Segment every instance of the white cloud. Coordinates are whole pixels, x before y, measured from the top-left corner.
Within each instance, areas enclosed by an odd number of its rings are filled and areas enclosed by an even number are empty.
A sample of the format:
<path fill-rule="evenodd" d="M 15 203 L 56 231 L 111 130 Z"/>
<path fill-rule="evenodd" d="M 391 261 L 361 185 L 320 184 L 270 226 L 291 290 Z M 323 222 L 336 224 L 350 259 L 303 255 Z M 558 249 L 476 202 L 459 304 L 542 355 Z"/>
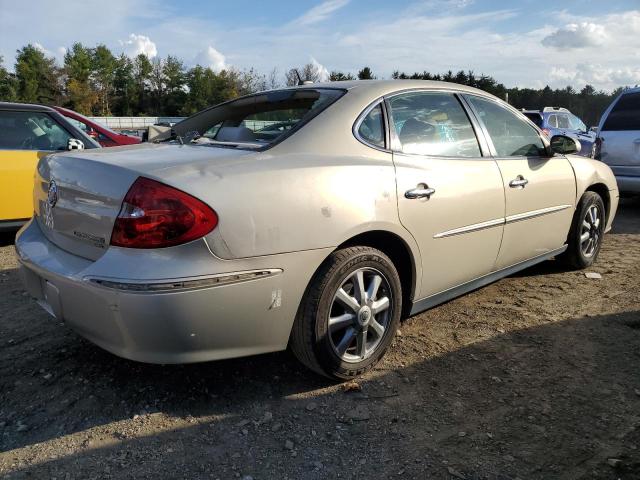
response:
<path fill-rule="evenodd" d="M 550 72 L 550 78 L 566 84 L 582 85 L 586 84 L 614 86 L 630 86 L 640 83 L 640 67 L 627 67 L 617 68 L 605 66 L 597 63 L 581 63 L 572 68 L 553 67 Z"/>
<path fill-rule="evenodd" d="M 542 44 L 549 47 L 553 47 L 562 50 L 591 47 L 599 46 L 606 42 L 608 36 L 604 26 L 598 24 L 586 22 L 580 23 L 571 23 L 563 27 L 558 29 L 543 39 Z"/>
<path fill-rule="evenodd" d="M 215 72 L 219 72 L 228 68 L 228 66 L 226 63 L 226 59 L 224 55 L 213 47 L 209 46 L 204 51 L 199 52 L 194 61 L 198 64 L 209 67 Z"/>
<path fill-rule="evenodd" d="M 328 18 L 334 12 L 342 8 L 348 4 L 350 0 L 325 0 L 325 1 L 309 10 L 304 14 L 292 22 L 293 24 L 302 25 L 311 25 L 322 21 Z"/>
<path fill-rule="evenodd" d="M 120 44 L 125 47 L 125 52 L 128 56 L 133 57 L 143 54 L 150 58 L 157 56 L 157 49 L 156 45 L 148 36 L 131 33 L 127 41 L 120 41 Z"/>
<path fill-rule="evenodd" d="M 318 75 L 319 81 L 321 82 L 325 82 L 329 80 L 330 74 L 329 70 L 323 65 L 318 62 L 314 57 L 310 57 L 310 61 L 311 63 L 314 67 Z"/>
<path fill-rule="evenodd" d="M 46 49 L 43 45 L 38 42 L 34 42 L 33 45 L 36 49 L 43 53 L 45 56 L 50 57 L 52 56 L 52 52 Z"/>

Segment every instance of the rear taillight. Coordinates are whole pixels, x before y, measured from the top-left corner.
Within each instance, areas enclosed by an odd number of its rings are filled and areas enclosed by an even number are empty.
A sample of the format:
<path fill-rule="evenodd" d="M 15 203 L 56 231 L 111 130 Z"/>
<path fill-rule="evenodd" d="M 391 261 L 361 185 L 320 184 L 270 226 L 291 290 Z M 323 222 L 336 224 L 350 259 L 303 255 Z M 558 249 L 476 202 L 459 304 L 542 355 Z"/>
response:
<path fill-rule="evenodd" d="M 215 211 L 198 199 L 180 190 L 147 178 L 139 177 L 130 188 L 124 199 L 113 229 L 110 243 L 114 246 L 134 248 L 161 248 L 185 243 L 202 237 L 212 231 L 218 223 L 218 217 Z"/>
<path fill-rule="evenodd" d="M 546 128 L 543 128 L 542 131 L 546 136 L 550 138 L 550 130 Z"/>

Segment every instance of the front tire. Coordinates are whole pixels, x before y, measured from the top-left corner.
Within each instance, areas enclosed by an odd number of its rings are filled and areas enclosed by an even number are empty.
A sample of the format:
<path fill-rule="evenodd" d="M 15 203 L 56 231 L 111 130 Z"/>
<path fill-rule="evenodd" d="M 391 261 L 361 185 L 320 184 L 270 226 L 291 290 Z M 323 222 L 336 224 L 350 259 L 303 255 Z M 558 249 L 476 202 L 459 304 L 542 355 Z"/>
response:
<path fill-rule="evenodd" d="M 384 354 L 392 341 L 398 326 L 402 309 L 402 290 L 399 276 L 393 262 L 382 252 L 371 247 L 357 246 L 343 249 L 332 253 L 315 274 L 305 294 L 294 323 L 291 338 L 291 348 L 298 359 L 309 368 L 323 375 L 337 379 L 349 379 L 361 374 L 377 363 Z"/>
<path fill-rule="evenodd" d="M 606 221 L 606 214 L 603 199 L 596 193 L 588 190 L 582 197 L 575 212 L 568 238 L 568 248 L 561 258 L 569 267 L 576 269 L 583 269 L 592 265 L 596 260 L 600 250 L 602 243 Z"/>

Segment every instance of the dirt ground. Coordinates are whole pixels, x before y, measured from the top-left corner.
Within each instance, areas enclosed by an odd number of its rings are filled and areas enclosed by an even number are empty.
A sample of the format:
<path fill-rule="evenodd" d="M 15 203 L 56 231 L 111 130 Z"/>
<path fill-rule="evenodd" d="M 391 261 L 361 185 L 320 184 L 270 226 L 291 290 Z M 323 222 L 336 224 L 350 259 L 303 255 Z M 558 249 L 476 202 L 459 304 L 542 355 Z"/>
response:
<path fill-rule="evenodd" d="M 348 391 L 301 368 L 288 352 L 236 360 L 184 366 L 151 366 L 119 359 L 83 340 L 62 324 L 49 318 L 24 292 L 17 276 L 17 263 L 9 237 L 4 237 L 0 253 L 0 474 L 8 478 L 90 479 L 94 478 L 275 479 L 441 478 L 462 479 L 639 479 L 640 470 L 640 200 L 626 200 L 622 205 L 612 234 L 607 235 L 600 257 L 591 271 L 602 273 L 602 279 L 587 279 L 583 272 L 564 271 L 552 260 L 407 320 L 386 359 Z"/>

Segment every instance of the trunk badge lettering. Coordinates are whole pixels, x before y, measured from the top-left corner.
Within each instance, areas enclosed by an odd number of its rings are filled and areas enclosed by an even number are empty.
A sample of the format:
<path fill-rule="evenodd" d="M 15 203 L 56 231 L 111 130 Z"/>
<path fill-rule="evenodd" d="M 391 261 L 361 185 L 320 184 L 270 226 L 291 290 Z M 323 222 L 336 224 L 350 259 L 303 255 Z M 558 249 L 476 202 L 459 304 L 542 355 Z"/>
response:
<path fill-rule="evenodd" d="M 56 182 L 52 179 L 49 184 L 47 195 L 47 199 L 44 203 L 44 222 L 47 227 L 52 230 L 54 229 L 54 222 L 52 209 L 54 208 L 57 203 L 58 199 L 58 188 Z"/>
<path fill-rule="evenodd" d="M 50 207 L 51 208 L 55 207 L 56 204 L 58 200 L 58 188 L 56 182 L 53 180 L 51 180 L 49 186 L 47 200 L 47 202 Z"/>

